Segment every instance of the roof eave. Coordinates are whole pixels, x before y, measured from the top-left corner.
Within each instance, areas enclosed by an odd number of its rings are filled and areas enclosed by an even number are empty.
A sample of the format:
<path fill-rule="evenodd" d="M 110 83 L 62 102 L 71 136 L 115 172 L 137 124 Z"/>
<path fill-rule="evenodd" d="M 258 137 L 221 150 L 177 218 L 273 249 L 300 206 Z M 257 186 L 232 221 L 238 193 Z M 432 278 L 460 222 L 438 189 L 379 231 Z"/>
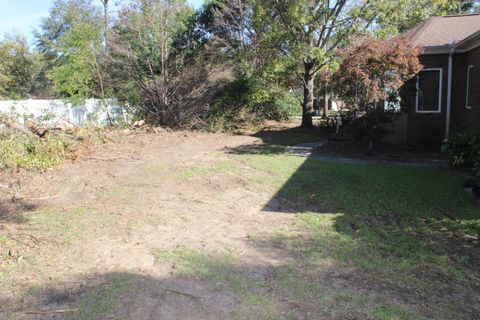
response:
<path fill-rule="evenodd" d="M 461 50 L 468 51 L 479 46 L 480 46 L 480 30 L 478 31 L 466 38 L 461 41 L 457 44 L 457 48 Z"/>
<path fill-rule="evenodd" d="M 425 46 L 421 47 L 421 51 L 420 55 L 439 54 L 449 54 L 451 51 L 450 47 L 448 45 L 445 45 L 441 46 Z"/>

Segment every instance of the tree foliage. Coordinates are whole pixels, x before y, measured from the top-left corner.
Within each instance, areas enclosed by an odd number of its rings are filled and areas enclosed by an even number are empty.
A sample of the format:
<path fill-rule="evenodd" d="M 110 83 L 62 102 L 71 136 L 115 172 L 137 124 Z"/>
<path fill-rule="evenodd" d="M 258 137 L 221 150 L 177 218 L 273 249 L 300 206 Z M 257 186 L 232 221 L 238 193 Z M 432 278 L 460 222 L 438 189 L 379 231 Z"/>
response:
<path fill-rule="evenodd" d="M 60 37 L 57 49 L 60 55 L 58 59 L 61 62 L 53 68 L 49 76 L 55 87 L 62 96 L 67 98 L 75 104 L 83 102 L 87 98 L 97 96 L 97 80 L 102 81 L 99 78 L 99 66 L 98 59 L 100 52 L 102 39 L 99 26 L 83 22 L 79 22 L 73 26 Z"/>
<path fill-rule="evenodd" d="M 420 49 L 414 45 L 412 41 L 405 37 L 401 36 L 386 40 L 374 38 L 370 36 L 359 38 L 346 48 L 342 50 L 341 55 L 342 62 L 337 72 L 332 75 L 335 92 L 338 95 L 344 100 L 355 105 L 359 105 L 364 108 L 379 101 L 387 100 L 389 93 L 395 92 L 407 81 L 413 77 L 420 71 L 421 67 L 418 57 Z"/>
<path fill-rule="evenodd" d="M 34 90 L 35 78 L 38 72 L 37 56 L 30 52 L 26 39 L 23 35 L 19 34 L 7 35 L 1 43 L 0 41 L 0 98 L 17 99 L 28 97 Z"/>
<path fill-rule="evenodd" d="M 315 1 L 299 0 L 259 0 L 259 16 L 257 21 L 262 24 L 261 30 L 265 30 L 263 42 L 268 47 L 273 46 L 286 57 L 293 65 L 296 73 L 299 77 L 299 82 L 303 90 L 303 109 L 302 126 L 311 127 L 312 123 L 311 117 L 315 90 L 314 85 L 315 78 L 319 71 L 327 67 L 336 60 L 337 49 L 347 43 L 350 38 L 361 26 L 361 21 L 358 17 L 358 9 L 368 4 L 368 1 L 359 1 L 355 2 L 344 0 L 319 0 Z"/>
<path fill-rule="evenodd" d="M 385 91 L 394 90 L 417 70 L 413 57 L 419 52 L 403 39 L 385 40 L 424 21 L 430 16 L 466 12 L 476 9 L 476 1 L 444 0 L 211 0 L 195 11 L 185 0 L 124 0 L 119 3 L 109 0 L 54 0 L 49 15 L 41 20 L 39 29 L 35 31 L 36 50 L 30 50 L 24 40 L 9 38 L 0 44 L 1 68 L 0 96 L 4 97 L 59 97 L 78 103 L 87 98 L 116 98 L 137 115 L 159 124 L 177 126 L 193 120 L 211 124 L 208 118 L 229 121 L 234 125 L 220 126 L 231 128 L 247 119 L 285 118 L 302 107 L 302 126 L 311 126 L 314 96 L 334 92 L 348 101 L 360 101 L 364 106 L 385 98 Z M 118 6 L 114 13 L 108 10 L 112 4 Z M 220 74 L 212 78 L 212 70 Z"/>
<path fill-rule="evenodd" d="M 192 55 L 192 51 L 197 49 L 198 44 L 193 41 L 185 41 L 185 35 L 190 33 L 191 20 L 196 12 L 182 0 L 132 0 L 128 6 L 124 7 L 115 26 L 112 45 L 113 69 L 116 73 L 115 88 L 118 95 L 137 107 L 142 114 L 153 122 L 164 125 L 177 125 L 191 116 L 195 109 L 193 105 L 197 92 L 204 90 L 201 85 L 206 79 L 206 70 Z"/>
<path fill-rule="evenodd" d="M 373 0 L 369 9 L 363 10 L 364 18 L 375 28 L 374 32 L 383 37 L 400 33 L 415 27 L 432 16 L 439 16 L 472 12 L 478 10 L 476 5 L 480 4 L 478 0 Z"/>

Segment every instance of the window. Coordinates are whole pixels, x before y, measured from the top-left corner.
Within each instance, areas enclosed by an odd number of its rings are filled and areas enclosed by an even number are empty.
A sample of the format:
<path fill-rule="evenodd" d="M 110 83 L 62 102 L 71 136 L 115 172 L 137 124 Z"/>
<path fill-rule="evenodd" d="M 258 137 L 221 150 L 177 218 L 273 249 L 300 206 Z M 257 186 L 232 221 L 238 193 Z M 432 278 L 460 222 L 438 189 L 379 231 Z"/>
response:
<path fill-rule="evenodd" d="M 417 77 L 417 81 L 416 112 L 421 113 L 441 113 L 442 83 L 442 68 L 433 68 L 431 69 L 425 69 L 420 72 Z"/>
<path fill-rule="evenodd" d="M 473 66 L 469 66 L 467 69 L 467 77 L 466 96 L 466 108 L 471 108 L 472 104 L 473 83 Z"/>

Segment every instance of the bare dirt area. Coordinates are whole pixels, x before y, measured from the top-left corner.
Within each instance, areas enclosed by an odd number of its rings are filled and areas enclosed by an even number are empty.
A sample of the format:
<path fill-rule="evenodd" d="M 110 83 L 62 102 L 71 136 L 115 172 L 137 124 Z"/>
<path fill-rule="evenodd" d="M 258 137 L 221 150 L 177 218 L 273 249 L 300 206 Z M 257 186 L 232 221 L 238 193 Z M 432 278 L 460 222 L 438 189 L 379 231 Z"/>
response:
<path fill-rule="evenodd" d="M 280 198 L 277 192 L 292 181 L 292 174 L 274 176 L 284 164 L 295 173 L 305 165 L 305 159 L 289 156 L 276 149 L 261 149 L 262 139 L 251 136 L 180 132 L 159 135 L 128 135 L 121 143 L 105 145 L 88 158 L 39 174 L 2 177 L 4 185 L 15 180 L 16 188 L 1 191 L 0 216 L 0 319 L 342 319 L 418 319 L 426 315 L 446 320 L 453 314 L 467 320 L 478 311 L 478 285 L 470 279 L 450 280 L 449 268 L 439 270 L 425 259 L 416 270 L 430 270 L 428 286 L 418 285 L 423 276 L 397 268 L 395 260 L 386 260 L 387 269 L 376 270 L 373 265 L 386 258 L 335 228 L 341 219 L 335 210 L 318 217 L 298 208 L 298 204 L 288 200 L 293 188 Z M 447 303 L 453 296 L 462 303 L 451 302 L 436 311 L 437 305 Z M 396 278 L 394 272 L 407 272 L 408 276 Z M 383 278 L 376 278 L 374 272 L 380 272 Z"/>
<path fill-rule="evenodd" d="M 16 195 L 3 194 L 0 222 L 4 239 L 0 246 L 9 250 L 2 258 L 1 265 L 4 282 L 2 289 L 3 302 L 0 307 L 4 315 L 11 313 L 12 319 L 62 317 L 73 316 L 67 311 L 81 299 L 82 292 L 96 290 L 113 274 L 123 274 L 134 280 L 128 282 L 128 291 L 135 291 L 119 309 L 113 308 L 111 312 L 124 319 L 224 319 L 236 303 L 234 296 L 221 288 L 211 292 L 201 282 L 175 278 L 172 274 L 172 265 L 155 261 L 153 249 L 172 250 L 181 246 L 212 253 L 223 253 L 228 247 L 241 257 L 247 275 L 261 279 L 266 277 L 269 266 L 278 265 L 285 258 L 280 250 L 260 250 L 248 245 L 248 235 L 282 226 L 292 227 L 292 217 L 286 214 L 276 215 L 260 211 L 270 195 L 249 188 L 246 176 L 230 174 L 230 170 L 249 170 L 236 164 L 225 154 L 224 149 L 259 140 L 251 137 L 189 133 L 161 135 L 129 135 L 123 143 L 108 146 L 88 159 L 39 174 L 21 177 Z M 175 288 L 183 292 L 194 294 L 199 299 L 175 292 Z M 68 310 L 64 313 L 48 314 L 48 310 Z M 47 311 L 39 315 L 24 313 L 30 311 Z"/>

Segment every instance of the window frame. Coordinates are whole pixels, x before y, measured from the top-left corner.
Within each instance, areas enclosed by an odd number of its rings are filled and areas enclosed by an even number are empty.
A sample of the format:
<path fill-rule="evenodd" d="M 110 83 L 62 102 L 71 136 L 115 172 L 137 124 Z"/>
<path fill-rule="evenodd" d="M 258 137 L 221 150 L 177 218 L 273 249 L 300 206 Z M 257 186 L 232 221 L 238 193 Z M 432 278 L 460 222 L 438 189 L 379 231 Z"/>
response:
<path fill-rule="evenodd" d="M 416 78 L 416 113 L 441 113 L 442 111 L 442 100 L 443 78 L 443 68 L 425 68 L 420 71 Z M 419 78 L 420 73 L 426 71 L 438 71 L 439 81 L 439 90 L 438 103 L 437 110 L 419 110 L 419 98 L 420 80 L 419 82 L 420 76 Z"/>
<path fill-rule="evenodd" d="M 467 68 L 467 73 L 466 92 L 466 96 L 465 105 L 466 109 L 470 109 L 472 108 L 471 103 L 471 101 L 469 101 L 469 96 L 470 92 L 469 87 L 470 89 L 471 76 L 470 71 L 473 70 L 474 66 L 473 65 L 469 65 Z"/>

